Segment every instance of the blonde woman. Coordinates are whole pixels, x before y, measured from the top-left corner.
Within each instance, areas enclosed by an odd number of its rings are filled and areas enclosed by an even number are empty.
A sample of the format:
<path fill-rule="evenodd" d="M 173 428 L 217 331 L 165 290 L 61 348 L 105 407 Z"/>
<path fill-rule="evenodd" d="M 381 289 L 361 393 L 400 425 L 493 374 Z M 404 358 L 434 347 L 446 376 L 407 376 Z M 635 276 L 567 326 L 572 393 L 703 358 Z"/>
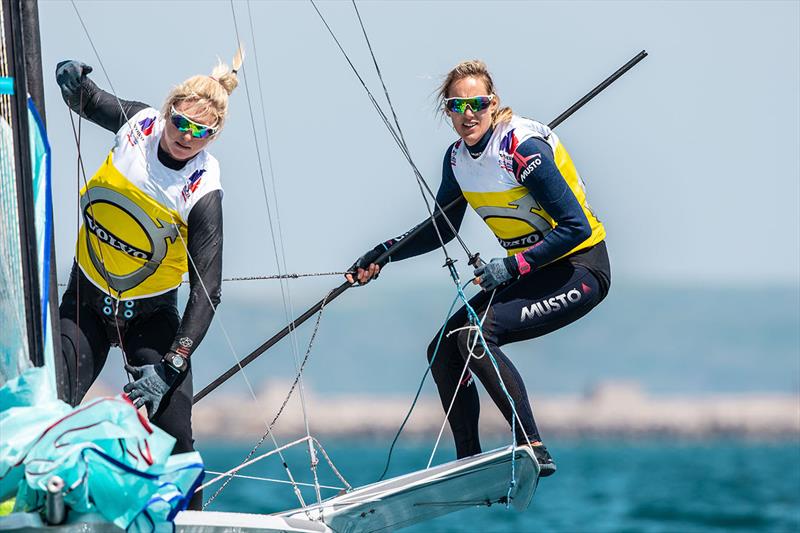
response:
<path fill-rule="evenodd" d="M 220 135 L 228 110 L 228 97 L 237 85 L 237 71 L 242 62 L 239 51 L 230 68 L 220 63 L 210 75 L 193 76 L 173 88 L 160 110 L 136 101 L 125 101 L 100 89 L 87 77 L 92 68 L 78 61 L 64 61 L 57 66 L 56 78 L 68 106 L 83 117 L 115 134 L 114 145 L 104 162 L 80 192 L 81 225 L 71 277 L 60 307 L 64 370 L 68 380 L 64 394 L 73 405 L 79 404 L 105 363 L 110 346 L 120 345 L 133 381 L 124 388 L 136 407 L 146 406 L 149 418 L 177 439 L 174 454 L 193 450 L 191 422 L 192 390 L 190 356 L 204 338 L 221 296 L 222 230 L 222 192 L 219 163 L 205 148 Z M 188 271 L 191 291 L 182 319 L 177 309 L 177 288 Z"/>
<path fill-rule="evenodd" d="M 610 268 L 604 240 L 606 231 L 587 203 L 583 182 L 557 135 L 541 123 L 515 115 L 509 107 L 500 107 L 500 99 L 486 65 L 480 61 L 465 61 L 448 72 L 439 92 L 442 107 L 460 138 L 447 149 L 443 164 L 443 178 L 436 197 L 442 207 L 461 197 L 466 198 L 446 213 L 458 231 L 468 202 L 492 230 L 507 255 L 474 270 L 475 282 L 484 289 L 469 302 L 483 320 L 482 330 L 489 352 L 498 365 L 500 379 L 469 321 L 465 307 L 456 312 L 444 327 L 445 335 L 437 351 L 438 332 L 429 346 L 428 356 L 444 409 L 448 409 L 455 396 L 449 419 L 459 459 L 482 452 L 478 433 L 479 397 L 471 375 L 476 374 L 507 421 L 515 426 L 517 444 L 531 444 L 541 468 L 540 476 L 549 476 L 557 469 L 538 432 L 522 378 L 500 347 L 506 344 L 538 337 L 568 325 L 586 314 L 607 295 L 610 285 Z M 373 262 L 403 236 L 379 244 L 356 261 L 347 280 L 364 284 L 377 275 L 383 265 Z M 440 245 L 434 228 L 430 226 L 388 260 L 396 261 L 431 251 Z M 446 224 L 437 224 L 445 242 L 455 237 Z M 514 401 L 513 410 L 504 389 Z"/>

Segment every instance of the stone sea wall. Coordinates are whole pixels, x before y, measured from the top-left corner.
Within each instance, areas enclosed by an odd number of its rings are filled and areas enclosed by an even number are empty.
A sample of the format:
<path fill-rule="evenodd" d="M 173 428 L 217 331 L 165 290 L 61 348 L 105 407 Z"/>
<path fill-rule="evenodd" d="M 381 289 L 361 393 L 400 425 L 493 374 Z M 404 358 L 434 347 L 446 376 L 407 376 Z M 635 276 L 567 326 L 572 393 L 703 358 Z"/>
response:
<path fill-rule="evenodd" d="M 582 396 L 545 396 L 533 398 L 533 407 L 540 430 L 549 437 L 590 436 L 607 436 L 644 437 L 658 435 L 693 438 L 728 436 L 738 438 L 800 438 L 800 396 L 788 394 L 738 394 L 707 396 L 650 396 L 633 383 L 608 383 L 596 387 Z M 318 396 L 306 388 L 305 395 L 312 434 L 331 437 L 391 437 L 397 430 L 411 404 L 413 397 L 375 396 Z M 258 402 L 248 397 L 222 395 L 205 399 L 195 406 L 193 424 L 197 437 L 251 440 L 261 435 L 272 420 L 286 397 L 289 387 L 288 383 L 269 383 L 261 389 Z M 422 396 L 418 402 L 404 432 L 406 436 L 429 436 L 438 432 L 445 418 L 438 397 Z M 275 424 L 275 430 L 283 439 L 305 434 L 303 418 L 297 390 Z M 504 435 L 508 427 L 496 408 L 482 391 L 481 428 L 484 435 L 494 432 Z"/>

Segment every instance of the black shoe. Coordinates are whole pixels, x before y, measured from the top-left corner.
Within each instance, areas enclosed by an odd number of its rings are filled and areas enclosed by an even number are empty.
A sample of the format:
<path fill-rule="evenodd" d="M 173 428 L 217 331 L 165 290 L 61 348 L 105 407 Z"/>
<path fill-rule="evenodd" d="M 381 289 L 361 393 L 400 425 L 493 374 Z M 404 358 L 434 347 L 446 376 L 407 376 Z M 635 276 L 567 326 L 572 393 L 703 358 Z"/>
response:
<path fill-rule="evenodd" d="M 540 468 L 539 477 L 546 477 L 555 473 L 557 469 L 556 465 L 553 460 L 547 449 L 544 445 L 538 445 L 536 446 L 532 446 L 532 450 Z"/>

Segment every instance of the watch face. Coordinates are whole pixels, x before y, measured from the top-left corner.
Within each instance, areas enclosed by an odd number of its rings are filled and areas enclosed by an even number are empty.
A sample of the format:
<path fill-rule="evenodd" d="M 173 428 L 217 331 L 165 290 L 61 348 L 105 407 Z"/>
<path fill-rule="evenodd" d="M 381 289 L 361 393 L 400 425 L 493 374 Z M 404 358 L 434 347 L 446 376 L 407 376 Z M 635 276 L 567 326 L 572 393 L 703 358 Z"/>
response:
<path fill-rule="evenodd" d="M 185 365 L 185 361 L 183 357 L 179 355 L 175 354 L 176 355 L 173 355 L 171 359 L 171 363 L 176 369 L 180 369 Z"/>

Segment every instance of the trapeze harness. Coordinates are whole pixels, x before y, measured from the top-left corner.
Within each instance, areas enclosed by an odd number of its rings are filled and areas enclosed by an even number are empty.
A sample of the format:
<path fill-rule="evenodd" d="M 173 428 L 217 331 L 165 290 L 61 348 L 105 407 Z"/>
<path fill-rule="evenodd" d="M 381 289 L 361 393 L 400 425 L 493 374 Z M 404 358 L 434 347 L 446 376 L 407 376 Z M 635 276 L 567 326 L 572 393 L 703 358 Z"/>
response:
<path fill-rule="evenodd" d="M 116 133 L 114 146 L 94 176 L 80 191 L 81 226 L 76 247 L 76 260 L 60 307 L 63 359 L 69 383 L 68 402 L 79 404 L 105 363 L 110 346 L 121 345 L 131 366 L 157 363 L 168 350 L 189 357 L 205 335 L 221 296 L 222 220 L 220 173 L 217 161 L 204 150 L 188 161 L 176 161 L 158 145 L 166 123 L 160 111 L 139 102 L 123 101 L 97 88 L 91 80 L 83 79 L 80 94 L 66 104 L 82 116 Z M 177 439 L 175 453 L 192 450 L 191 411 L 192 385 L 189 371 L 153 420 Z M 177 288 L 188 270 L 191 288 L 182 320 L 177 310 Z"/>
<path fill-rule="evenodd" d="M 492 129 L 472 148 L 459 139 L 448 149 L 443 162 L 443 179 L 437 194 L 437 201 L 442 208 L 460 197 L 467 199 L 448 210 L 447 214 L 457 232 L 463 219 L 467 202 L 482 217 L 513 261 L 515 279 L 500 287 L 493 293 L 482 291 L 470 300 L 470 304 L 484 320 L 482 330 L 489 350 L 497 363 L 503 383 L 515 404 L 512 408 L 490 361 L 469 322 L 466 309 L 462 307 L 446 323 L 441 343 L 437 351 L 438 332 L 428 348 L 428 355 L 443 406 L 446 411 L 460 386 L 449 419 L 459 459 L 481 452 L 478 430 L 479 400 L 470 371 L 478 377 L 510 424 L 515 410 L 523 425 L 517 422 L 516 432 L 518 444 L 540 439 L 522 378 L 500 348 L 505 344 L 538 337 L 560 328 L 584 316 L 607 295 L 610 284 L 610 268 L 604 240 L 606 231 L 587 202 L 584 184 L 569 155 L 556 134 L 539 122 L 516 116 Z M 434 228 L 430 227 L 390 258 L 395 261 L 422 254 L 438 247 L 440 243 Z M 444 241 L 449 242 L 456 235 L 441 221 L 438 226 Z M 382 244 L 388 250 L 410 232 Z M 461 379 L 467 356 L 470 360 L 466 377 Z"/>

